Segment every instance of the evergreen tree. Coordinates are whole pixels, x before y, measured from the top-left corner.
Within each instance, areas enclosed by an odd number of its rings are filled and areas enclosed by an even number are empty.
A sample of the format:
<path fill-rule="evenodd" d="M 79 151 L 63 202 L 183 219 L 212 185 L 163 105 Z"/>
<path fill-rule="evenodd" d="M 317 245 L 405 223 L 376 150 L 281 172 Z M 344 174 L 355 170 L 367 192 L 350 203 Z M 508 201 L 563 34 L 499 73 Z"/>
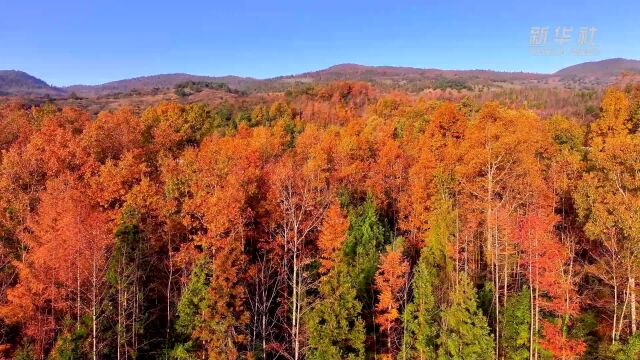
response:
<path fill-rule="evenodd" d="M 443 285 L 448 286 L 448 279 L 453 271 L 453 266 L 448 249 L 452 246 L 456 232 L 456 211 L 452 200 L 449 195 L 446 183 L 439 184 L 439 195 L 434 196 L 432 200 L 433 209 L 429 217 L 430 228 L 427 235 L 426 248 L 429 250 L 420 255 L 427 257 L 426 260 L 430 266 L 435 267 L 438 274 Z"/>
<path fill-rule="evenodd" d="M 614 354 L 614 360 L 632 360 L 640 358 L 640 334 L 635 334 L 627 339 L 626 343 L 623 344 L 619 343 L 614 344 L 609 347 L 609 353 Z"/>
<path fill-rule="evenodd" d="M 412 285 L 413 294 L 413 298 L 412 302 L 408 304 L 403 316 L 403 324 L 405 328 L 405 334 L 399 359 L 414 359 L 427 360 L 436 358 L 436 350 L 437 340 L 436 336 L 438 329 L 438 310 L 433 292 L 436 277 L 437 277 L 435 269 L 431 264 L 429 252 L 424 248 L 421 257 L 414 270 L 414 277 Z"/>
<path fill-rule="evenodd" d="M 360 317 L 361 304 L 356 298 L 356 289 L 352 286 L 351 279 L 344 265 L 340 263 L 331 273 L 324 278 L 320 288 L 321 299 L 313 308 L 308 318 L 309 338 L 309 345 L 308 360 L 332 360 L 347 359 L 351 360 L 364 359 L 364 345 L 365 335 L 364 324 Z"/>
<path fill-rule="evenodd" d="M 529 358 L 530 330 L 531 311 L 530 304 L 530 292 L 528 288 L 524 288 L 516 296 L 509 299 L 503 311 L 503 318 L 501 322 L 503 326 L 502 334 L 504 347 L 504 354 L 508 360 L 523 360 Z"/>
<path fill-rule="evenodd" d="M 14 360 L 33 360 L 37 357 L 34 356 L 33 346 L 32 345 L 27 343 L 22 345 L 18 348 L 14 354 Z"/>
<path fill-rule="evenodd" d="M 177 320 L 175 326 L 178 334 L 185 339 L 174 346 L 171 356 L 176 359 L 191 359 L 193 353 L 198 351 L 198 346 L 200 342 L 194 342 L 195 333 L 198 328 L 203 325 L 203 317 L 209 306 L 210 300 L 210 292 L 209 292 L 211 273 L 210 268 L 210 261 L 206 256 L 202 256 L 196 263 L 194 268 L 191 273 L 189 281 L 183 292 L 177 307 Z"/>
<path fill-rule="evenodd" d="M 453 264 L 447 252 L 456 230 L 455 226 L 456 216 L 452 201 L 448 194 L 447 183 L 448 178 L 437 176 L 439 192 L 432 200 L 433 208 L 429 216 L 430 227 L 426 239 L 426 246 L 422 249 L 420 258 L 414 269 L 413 292 L 413 301 L 408 305 L 404 315 L 405 329 L 405 337 L 402 354 L 403 358 L 436 359 L 440 317 L 438 305 L 446 301 L 446 289 L 450 287 Z M 440 289 L 439 294 L 434 293 L 434 289 Z"/>
<path fill-rule="evenodd" d="M 385 232 L 385 228 L 379 220 L 373 200 L 368 199 L 363 205 L 351 212 L 349 233 L 344 246 L 344 255 L 346 263 L 349 265 L 349 271 L 352 277 L 353 283 L 357 290 L 358 297 L 362 302 L 372 303 L 371 290 L 374 276 L 377 270 L 379 256 L 378 251 L 384 246 Z"/>
<path fill-rule="evenodd" d="M 493 340 L 488 327 L 487 320 L 477 307 L 475 290 L 466 275 L 461 274 L 459 286 L 452 292 L 451 303 L 442 313 L 442 326 L 438 342 L 439 346 L 438 359 L 494 359 L 494 350 Z"/>
<path fill-rule="evenodd" d="M 374 286 L 374 278 L 379 264 L 379 252 L 384 248 L 387 232 L 377 213 L 375 204 L 371 196 L 366 202 L 351 211 L 349 217 L 350 226 L 343 250 L 344 263 L 351 281 L 350 286 L 356 289 L 356 298 L 362 305 L 362 318 L 365 322 L 368 338 L 367 343 L 375 345 L 378 339 L 378 327 L 375 321 L 375 312 L 376 296 Z"/>
<path fill-rule="evenodd" d="M 60 336 L 54 349 L 54 359 L 65 360 L 73 360 L 91 357 L 85 353 L 83 346 L 90 336 L 87 326 L 87 322 L 90 322 L 90 319 L 85 319 L 81 325 L 73 325 L 73 328 Z M 71 325 L 71 321 L 68 321 L 68 326 Z"/>

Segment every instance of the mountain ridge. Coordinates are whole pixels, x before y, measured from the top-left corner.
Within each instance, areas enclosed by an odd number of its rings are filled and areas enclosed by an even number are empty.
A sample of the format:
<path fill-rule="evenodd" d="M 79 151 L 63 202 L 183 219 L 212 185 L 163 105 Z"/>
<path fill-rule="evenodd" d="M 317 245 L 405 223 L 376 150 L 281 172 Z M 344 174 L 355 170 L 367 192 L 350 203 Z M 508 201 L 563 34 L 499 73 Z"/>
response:
<path fill-rule="evenodd" d="M 640 72 L 640 61 L 631 59 L 619 58 L 612 58 L 598 61 L 584 62 L 566 67 L 555 72 L 553 75 L 566 76 L 614 76 L 625 71 Z"/>
<path fill-rule="evenodd" d="M 289 75 L 285 75 L 262 79 L 232 75 L 220 76 L 197 75 L 182 73 L 156 74 L 117 80 L 95 85 L 74 85 L 63 87 L 54 87 L 44 81 L 24 72 L 15 70 L 0 70 L 0 95 L 47 95 L 64 96 L 72 93 L 91 97 L 116 93 L 124 93 L 137 90 L 166 89 L 187 81 L 224 83 L 235 89 L 251 91 L 283 91 L 294 83 L 308 83 L 341 80 L 355 80 L 376 82 L 393 86 L 398 84 L 418 90 L 436 84 L 440 81 L 453 81 L 457 86 L 484 85 L 494 82 L 519 82 L 525 84 L 533 84 L 551 79 L 592 79 L 593 83 L 603 85 L 611 82 L 622 73 L 630 71 L 640 73 L 640 60 L 617 58 L 596 61 L 585 62 L 569 66 L 550 74 L 521 71 L 517 72 L 488 70 L 481 69 L 451 70 L 397 66 L 374 66 L 351 63 L 337 64 L 324 69 Z"/>
<path fill-rule="evenodd" d="M 68 91 L 75 92 L 84 96 L 91 95 L 95 96 L 107 93 L 126 92 L 136 89 L 171 88 L 180 83 L 188 81 L 218 82 L 225 83 L 231 87 L 237 86 L 240 82 L 257 81 L 256 79 L 232 75 L 218 76 L 196 75 L 184 73 L 169 73 L 167 74 L 159 74 L 142 76 L 118 80 L 96 85 L 72 85 L 63 88 Z"/>
<path fill-rule="evenodd" d="M 61 95 L 65 93 L 65 91 L 59 88 L 50 85 L 44 81 L 23 71 L 17 70 L 0 70 L 0 96 L 5 95 L 20 95 L 24 96 L 43 95 Z"/>

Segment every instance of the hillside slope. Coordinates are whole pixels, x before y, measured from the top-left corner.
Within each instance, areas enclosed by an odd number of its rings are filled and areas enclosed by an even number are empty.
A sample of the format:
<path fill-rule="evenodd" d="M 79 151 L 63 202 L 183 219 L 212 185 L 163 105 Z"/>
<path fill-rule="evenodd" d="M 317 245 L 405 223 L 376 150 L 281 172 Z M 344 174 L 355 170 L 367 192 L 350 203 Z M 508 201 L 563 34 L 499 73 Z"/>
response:
<path fill-rule="evenodd" d="M 0 95 L 12 95 L 35 96 L 49 95 L 60 96 L 65 94 L 65 91 L 59 88 L 53 87 L 42 80 L 22 71 L 12 70 L 0 70 Z"/>
<path fill-rule="evenodd" d="M 0 70 L 0 95 L 38 96 L 49 95 L 60 97 L 75 93 L 83 97 L 92 97 L 117 94 L 125 95 L 134 90 L 161 93 L 171 92 L 175 85 L 188 81 L 223 83 L 234 89 L 257 93 L 277 92 L 286 90 L 297 84 L 318 83 L 339 80 L 351 80 L 372 82 L 380 86 L 419 92 L 425 89 L 441 89 L 468 90 L 487 86 L 500 88 L 504 86 L 565 87 L 602 87 L 617 81 L 622 73 L 640 73 L 640 61 L 620 58 L 588 62 L 566 67 L 552 74 L 545 74 L 525 72 L 506 72 L 487 70 L 448 70 L 393 66 L 372 66 L 346 63 L 335 65 L 325 69 L 297 74 L 264 79 L 235 76 L 206 76 L 181 73 L 152 75 L 120 80 L 97 85 L 75 85 L 62 88 L 52 87 L 45 82 L 22 71 L 8 70 Z"/>
<path fill-rule="evenodd" d="M 224 83 L 234 88 L 239 88 L 252 81 L 256 81 L 255 79 L 232 76 L 215 77 L 209 76 L 194 75 L 183 73 L 177 73 L 173 74 L 163 74 L 139 77 L 115 81 L 97 85 L 75 85 L 64 88 L 67 90 L 75 92 L 82 96 L 95 96 L 116 93 L 122 93 L 131 91 L 135 89 L 138 90 L 152 89 L 156 88 L 161 89 L 172 88 L 177 84 L 188 81 L 217 82 Z"/>
<path fill-rule="evenodd" d="M 619 58 L 614 58 L 598 61 L 581 63 L 564 68 L 554 73 L 554 75 L 565 77 L 573 76 L 574 77 L 592 77 L 596 78 L 615 77 L 619 76 L 623 72 L 640 72 L 640 60 L 635 60 Z"/>

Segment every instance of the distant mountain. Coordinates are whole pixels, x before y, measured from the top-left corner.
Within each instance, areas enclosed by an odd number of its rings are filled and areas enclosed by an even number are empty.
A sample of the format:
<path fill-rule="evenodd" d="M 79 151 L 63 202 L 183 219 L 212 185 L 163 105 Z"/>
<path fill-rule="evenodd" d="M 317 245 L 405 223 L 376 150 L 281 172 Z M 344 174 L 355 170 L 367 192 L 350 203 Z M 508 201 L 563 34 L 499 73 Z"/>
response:
<path fill-rule="evenodd" d="M 501 83 L 530 86 L 563 86 L 567 84 L 574 86 L 603 86 L 615 82 L 621 73 L 626 72 L 640 73 L 640 61 L 618 58 L 599 61 L 587 62 L 567 67 L 552 74 L 545 74 L 522 72 L 505 72 L 486 70 L 449 70 L 391 66 L 371 66 L 345 63 L 333 66 L 321 70 L 260 80 L 252 78 L 235 76 L 223 76 L 219 77 L 195 75 L 181 73 L 153 75 L 115 81 L 97 85 L 75 85 L 63 88 L 52 87 L 43 81 L 21 71 L 10 70 L 0 71 L 0 95 L 43 95 L 66 96 L 72 93 L 85 97 L 93 97 L 103 95 L 121 93 L 125 95 L 133 90 L 143 91 L 157 89 L 161 92 L 174 88 L 177 84 L 188 81 L 200 81 L 226 83 L 230 88 L 252 92 L 263 92 L 284 91 L 296 84 L 317 83 L 338 80 L 356 80 L 373 82 L 379 85 L 415 91 L 432 88 L 439 89 L 471 89 L 477 86 L 495 86 L 502 87 Z"/>
<path fill-rule="evenodd" d="M 81 96 L 96 96 L 117 93 L 124 93 L 134 90 L 147 90 L 155 88 L 165 89 L 172 88 L 177 84 L 187 81 L 202 81 L 226 83 L 231 88 L 253 92 L 283 91 L 298 83 L 314 83 L 338 80 L 352 80 L 367 81 L 394 86 L 400 86 L 414 90 L 431 86 L 444 80 L 450 80 L 441 86 L 465 87 L 475 83 L 497 81 L 533 81 L 543 79 L 550 75 L 519 72 L 502 72 L 486 70 L 452 70 L 424 69 L 408 67 L 380 66 L 370 66 L 354 64 L 340 64 L 321 70 L 260 80 L 246 77 L 230 76 L 216 77 L 193 75 L 181 73 L 177 74 L 167 74 L 139 77 L 111 82 L 99 85 L 75 85 L 64 88 L 70 92 L 74 92 Z"/>
<path fill-rule="evenodd" d="M 157 88 L 160 89 L 172 88 L 177 84 L 189 81 L 217 82 L 224 83 L 233 88 L 240 88 L 249 83 L 260 81 L 255 79 L 235 76 L 227 76 L 217 77 L 194 75 L 182 73 L 174 74 L 163 74 L 139 77 L 115 81 L 97 85 L 75 85 L 64 88 L 70 92 L 74 92 L 81 96 L 95 96 L 116 93 L 125 93 L 134 90 L 145 90 Z"/>
<path fill-rule="evenodd" d="M 46 95 L 61 96 L 65 94 L 64 90 L 49 85 L 44 81 L 24 72 L 15 70 L 0 70 L 0 95 L 38 96 Z"/>
<path fill-rule="evenodd" d="M 619 58 L 613 58 L 600 61 L 588 62 L 578 64 L 564 68 L 554 73 L 555 76 L 570 77 L 591 77 L 595 78 L 616 77 L 625 72 L 633 72 L 640 73 L 640 60 L 635 60 Z"/>
<path fill-rule="evenodd" d="M 477 85 L 506 82 L 535 85 L 552 78 L 567 78 L 572 80 L 586 78 L 596 79 L 600 85 L 612 82 L 622 71 L 640 69 L 640 60 L 610 59 L 603 61 L 574 65 L 552 74 L 545 74 L 525 72 L 506 72 L 487 70 L 448 70 L 393 66 L 371 66 L 347 63 L 335 65 L 325 69 L 298 74 L 282 76 L 261 80 L 252 78 L 233 76 L 215 77 L 184 74 L 168 74 L 148 76 L 116 81 L 94 86 L 76 85 L 65 88 L 82 96 L 93 96 L 130 91 L 134 89 L 141 90 L 157 88 L 171 88 L 181 82 L 194 81 L 222 82 L 235 89 L 260 92 L 281 91 L 289 88 L 294 84 L 314 83 L 341 80 L 355 80 L 372 82 L 393 87 L 401 87 L 411 90 L 418 90 L 435 87 L 465 89 Z"/>
<path fill-rule="evenodd" d="M 346 63 L 335 65 L 325 69 L 296 75 L 279 77 L 274 79 L 311 79 L 320 81 L 339 80 L 344 80 L 342 79 L 373 81 L 403 80 L 450 78 L 458 78 L 472 80 L 486 80 L 495 81 L 518 80 L 530 80 L 541 79 L 548 75 L 542 74 L 519 72 L 505 72 L 486 70 L 453 70 L 431 69 L 409 67 L 389 66 L 370 66 Z"/>

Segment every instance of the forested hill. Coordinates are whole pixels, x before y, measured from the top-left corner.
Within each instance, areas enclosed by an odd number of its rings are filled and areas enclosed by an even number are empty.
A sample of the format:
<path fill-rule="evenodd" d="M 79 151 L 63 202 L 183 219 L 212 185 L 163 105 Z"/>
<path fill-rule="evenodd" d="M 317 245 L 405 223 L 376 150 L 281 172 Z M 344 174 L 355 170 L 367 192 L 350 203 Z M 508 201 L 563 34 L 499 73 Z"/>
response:
<path fill-rule="evenodd" d="M 370 66 L 354 64 L 340 64 L 321 70 L 266 79 L 258 79 L 236 76 L 206 76 L 186 74 L 160 74 L 120 80 L 97 85 L 75 85 L 62 88 L 51 87 L 42 81 L 22 72 L 8 71 L 0 72 L 0 95 L 33 95 L 68 96 L 72 94 L 84 97 L 92 97 L 153 90 L 157 91 L 172 90 L 176 85 L 186 82 L 204 82 L 223 83 L 234 89 L 251 93 L 282 91 L 307 84 L 314 84 L 337 80 L 366 81 L 382 87 L 397 88 L 413 92 L 430 89 L 477 90 L 494 87 L 518 87 L 531 86 L 544 88 L 553 87 L 601 88 L 615 81 L 624 73 L 640 73 L 640 61 L 618 58 L 578 64 L 560 70 L 552 74 L 543 74 L 523 72 L 505 72 L 486 70 L 454 70 L 428 69 L 394 66 Z"/>
<path fill-rule="evenodd" d="M 620 58 L 614 58 L 600 61 L 583 63 L 567 67 L 556 72 L 553 75 L 583 77 L 610 77 L 617 76 L 622 73 L 627 72 L 637 73 L 640 72 L 640 61 Z"/>
<path fill-rule="evenodd" d="M 400 91 L 386 92 L 366 82 L 341 81 L 316 84 L 311 90 L 257 96 L 238 94 L 221 85 L 192 83 L 180 90 L 198 96 L 208 90 L 228 97 L 218 103 L 163 101 L 140 109 L 122 105 L 94 114 L 81 108 L 50 101 L 32 105 L 16 99 L 0 104 L 0 359 L 350 359 L 640 359 L 637 298 L 640 250 L 640 83 L 605 89 L 589 124 L 576 117 L 542 113 L 504 102 L 429 98 Z"/>
<path fill-rule="evenodd" d="M 50 86 L 45 82 L 33 76 L 21 71 L 11 70 L 0 70 L 0 96 L 12 95 L 33 96 L 43 95 L 47 94 L 60 96 L 66 93 L 64 90 Z"/>
<path fill-rule="evenodd" d="M 215 77 L 186 74 L 162 74 L 158 75 L 146 76 L 110 82 L 99 85 L 77 85 L 66 87 L 65 90 L 76 93 L 82 96 L 95 96 L 113 93 L 125 93 L 133 90 L 158 89 L 173 88 L 180 83 L 191 82 L 207 82 L 224 83 L 235 88 L 244 88 L 257 81 L 255 79 L 232 76 Z"/>

